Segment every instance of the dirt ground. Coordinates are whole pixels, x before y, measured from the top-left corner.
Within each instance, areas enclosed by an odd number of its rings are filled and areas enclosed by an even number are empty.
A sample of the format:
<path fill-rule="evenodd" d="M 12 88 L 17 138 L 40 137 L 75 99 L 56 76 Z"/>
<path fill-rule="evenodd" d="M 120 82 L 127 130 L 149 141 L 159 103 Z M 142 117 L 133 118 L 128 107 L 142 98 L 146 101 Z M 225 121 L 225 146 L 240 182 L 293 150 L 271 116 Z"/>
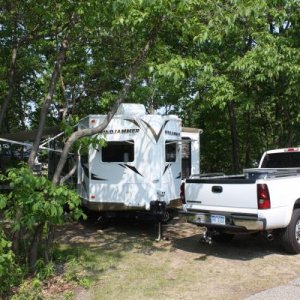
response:
<path fill-rule="evenodd" d="M 199 242 L 201 233 L 201 229 L 193 225 L 185 223 L 176 218 L 164 227 L 164 241 L 156 242 L 156 227 L 151 223 L 125 220 L 112 222 L 106 229 L 100 229 L 98 225 L 91 221 L 83 223 L 74 223 L 62 229 L 59 238 L 60 243 L 91 249 L 96 255 L 103 254 L 113 255 L 117 258 L 110 268 L 97 275 L 97 280 L 89 289 L 73 288 L 74 299 L 153 299 L 244 299 L 253 294 L 272 287 L 286 283 L 295 278 L 300 277 L 300 262 L 299 255 L 289 255 L 284 252 L 277 241 L 269 241 L 261 235 L 235 237 L 231 243 L 206 245 Z M 53 297 L 58 299 L 59 293 Z"/>

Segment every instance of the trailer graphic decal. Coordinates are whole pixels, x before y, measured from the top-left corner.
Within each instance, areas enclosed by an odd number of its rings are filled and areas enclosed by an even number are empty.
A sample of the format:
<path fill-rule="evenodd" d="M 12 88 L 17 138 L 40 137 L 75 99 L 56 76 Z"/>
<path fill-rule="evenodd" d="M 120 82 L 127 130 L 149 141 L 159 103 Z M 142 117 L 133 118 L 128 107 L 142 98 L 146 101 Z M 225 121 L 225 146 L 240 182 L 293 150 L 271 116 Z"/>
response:
<path fill-rule="evenodd" d="M 126 121 L 134 124 L 134 125 L 139 128 L 129 128 L 107 129 L 103 130 L 103 132 L 101 133 L 108 134 L 135 134 L 139 133 L 140 129 L 140 126 L 136 120 L 132 119 L 123 119 Z"/>
<path fill-rule="evenodd" d="M 129 168 L 130 169 L 139 175 L 143 177 L 145 177 L 133 166 L 131 166 L 127 164 L 118 164 L 122 167 L 125 168 Z"/>
<path fill-rule="evenodd" d="M 84 191 L 86 194 L 87 196 L 88 194 L 88 189 L 87 188 L 85 180 L 84 182 L 83 180 L 82 184 Z"/>
<path fill-rule="evenodd" d="M 84 172 L 84 174 L 88 179 L 89 177 L 89 169 L 81 160 L 81 165 Z M 96 180 L 106 181 L 108 179 L 104 179 L 97 176 L 96 174 L 92 173 L 91 174 L 91 179 Z"/>
<path fill-rule="evenodd" d="M 87 166 L 86 167 L 82 161 L 81 160 L 81 165 L 83 170 L 86 177 L 89 178 L 89 170 Z"/>
<path fill-rule="evenodd" d="M 132 123 L 138 127 L 139 129 L 140 127 L 140 126 L 136 120 L 132 119 L 123 119 L 125 120 Z"/>
<path fill-rule="evenodd" d="M 181 171 L 176 178 L 176 179 L 180 179 L 182 175 L 181 176 Z"/>
<path fill-rule="evenodd" d="M 104 130 L 103 133 L 106 134 L 133 134 L 138 133 L 140 129 L 134 129 L 130 128 L 128 129 L 118 129 Z"/>
<path fill-rule="evenodd" d="M 167 130 L 164 132 L 168 135 L 177 136 L 175 137 L 180 137 L 180 133 L 179 132 L 169 131 L 171 130 Z"/>
<path fill-rule="evenodd" d="M 96 175 L 97 174 L 91 173 L 91 178 L 92 180 L 107 181 L 107 179 L 101 178 Z"/>
<path fill-rule="evenodd" d="M 88 167 L 84 165 L 83 161 L 81 159 L 80 163 L 82 168 L 84 172 L 85 173 L 83 173 L 86 178 L 89 178 L 89 171 Z M 83 179 L 85 180 L 82 180 L 81 184 L 86 195 L 88 195 L 88 191 L 85 178 Z"/>
<path fill-rule="evenodd" d="M 166 165 L 164 171 L 163 170 L 163 175 L 164 175 L 168 168 L 171 167 L 171 164 L 167 164 L 169 165 Z"/>
<path fill-rule="evenodd" d="M 152 134 L 155 139 L 156 143 L 157 143 L 163 131 L 163 130 L 169 121 L 170 120 L 166 120 L 160 130 L 158 134 L 156 134 L 156 132 L 154 130 L 146 121 L 142 120 L 143 123 L 148 127 Z"/>

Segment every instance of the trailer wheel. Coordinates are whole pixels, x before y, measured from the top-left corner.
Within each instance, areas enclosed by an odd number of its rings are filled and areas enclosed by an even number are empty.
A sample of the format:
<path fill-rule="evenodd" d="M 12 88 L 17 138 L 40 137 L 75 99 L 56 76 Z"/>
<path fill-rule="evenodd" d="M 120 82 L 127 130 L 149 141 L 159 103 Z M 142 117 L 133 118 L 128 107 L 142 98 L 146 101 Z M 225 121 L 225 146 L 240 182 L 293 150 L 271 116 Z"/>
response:
<path fill-rule="evenodd" d="M 300 209 L 295 209 L 293 212 L 291 220 L 289 224 L 286 228 L 282 229 L 280 234 L 281 238 L 282 245 L 288 253 L 296 254 L 300 253 Z"/>
<path fill-rule="evenodd" d="M 228 233 L 220 232 L 219 234 L 215 235 L 212 236 L 212 240 L 215 242 L 220 243 L 227 243 L 231 241 L 234 237 L 236 235 Z"/>

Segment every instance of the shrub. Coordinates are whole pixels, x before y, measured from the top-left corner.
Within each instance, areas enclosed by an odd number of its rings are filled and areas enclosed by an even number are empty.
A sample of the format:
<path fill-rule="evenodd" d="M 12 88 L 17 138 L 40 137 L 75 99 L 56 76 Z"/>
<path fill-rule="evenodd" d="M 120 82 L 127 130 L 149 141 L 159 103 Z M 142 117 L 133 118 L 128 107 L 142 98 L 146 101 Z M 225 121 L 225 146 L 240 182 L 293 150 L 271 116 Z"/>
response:
<path fill-rule="evenodd" d="M 10 183 L 11 191 L 9 194 L 0 196 L 0 210 L 2 206 L 5 220 L 9 222 L 9 226 L 10 236 L 12 240 L 14 252 L 20 262 L 28 265 L 31 272 L 35 272 L 36 263 L 38 259 L 43 259 L 47 264 L 51 258 L 51 251 L 53 240 L 53 233 L 55 226 L 62 224 L 73 219 L 78 219 L 84 216 L 79 206 L 80 200 L 77 194 L 65 186 L 55 186 L 45 176 L 35 176 L 31 170 L 27 166 L 23 165 L 18 168 L 10 169 L 6 177 L 2 175 L 2 179 L 6 180 Z"/>
<path fill-rule="evenodd" d="M 10 289 L 18 283 L 21 277 L 21 270 L 17 265 L 15 261 L 15 256 L 11 248 L 12 242 L 8 241 L 2 229 L 0 227 L 0 283 L 1 281 L 0 288 L 0 298 L 6 294 Z"/>

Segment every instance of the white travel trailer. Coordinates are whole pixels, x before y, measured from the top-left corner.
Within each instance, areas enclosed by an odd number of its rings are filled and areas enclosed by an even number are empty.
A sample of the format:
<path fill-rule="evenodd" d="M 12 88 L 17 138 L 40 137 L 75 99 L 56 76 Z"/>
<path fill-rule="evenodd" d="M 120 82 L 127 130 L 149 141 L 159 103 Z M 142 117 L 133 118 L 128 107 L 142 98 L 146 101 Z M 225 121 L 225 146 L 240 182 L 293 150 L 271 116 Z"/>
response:
<path fill-rule="evenodd" d="M 140 104 L 122 104 L 109 124 L 99 137 L 106 139 L 106 147 L 90 148 L 88 155 L 81 155 L 78 170 L 77 189 L 84 206 L 93 211 L 105 212 L 134 210 L 139 211 L 149 211 L 153 202 L 163 203 L 168 208 L 178 206 L 181 180 L 182 176 L 182 160 L 186 176 L 200 173 L 199 166 L 199 153 L 200 129 L 186 128 L 181 128 L 181 119 L 173 115 L 166 116 L 147 114 L 144 106 Z M 79 122 L 79 129 L 96 127 L 105 119 L 106 115 L 89 115 Z"/>

